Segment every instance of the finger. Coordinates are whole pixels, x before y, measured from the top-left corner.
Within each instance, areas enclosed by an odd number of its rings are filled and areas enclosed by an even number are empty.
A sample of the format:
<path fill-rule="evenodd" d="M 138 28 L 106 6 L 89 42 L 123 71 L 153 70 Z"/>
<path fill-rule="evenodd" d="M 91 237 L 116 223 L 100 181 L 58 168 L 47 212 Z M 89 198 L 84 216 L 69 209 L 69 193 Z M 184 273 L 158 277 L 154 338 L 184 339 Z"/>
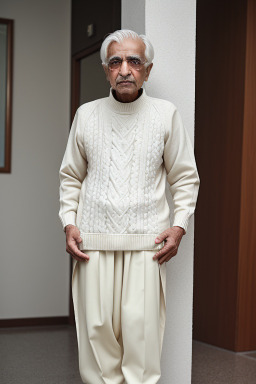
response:
<path fill-rule="evenodd" d="M 66 252 L 70 254 L 70 256 L 78 261 L 84 261 L 84 258 L 81 257 L 74 254 L 73 253 L 69 247 L 66 247 Z"/>
<path fill-rule="evenodd" d="M 164 256 L 160 259 L 159 258 L 158 262 L 160 265 L 164 263 L 165 262 L 169 261 L 171 258 L 175 256 L 174 254 L 170 253 Z"/>
<path fill-rule="evenodd" d="M 75 255 L 77 254 L 71 254 L 73 253 L 69 252 L 72 257 L 73 258 L 79 261 L 85 262 L 84 261 L 88 262 L 89 260 L 89 256 L 85 254 L 84 255 L 83 257 L 79 256 Z"/>
<path fill-rule="evenodd" d="M 67 237 L 67 243 L 69 244 L 73 243 L 75 244 L 80 243 L 82 242 L 82 238 L 78 235 L 79 236 L 74 235 L 70 235 L 72 236 Z"/>
<path fill-rule="evenodd" d="M 76 259 L 78 261 L 83 262 L 87 262 L 85 263 L 89 262 L 89 257 L 88 259 L 84 257 L 81 257 L 74 255 L 71 254 L 72 258 Z"/>
<path fill-rule="evenodd" d="M 82 258 L 74 255 L 73 256 L 70 252 L 71 257 L 76 260 L 82 262 L 86 261 L 85 260 L 85 259 Z M 88 262 L 87 259 L 86 262 Z"/>
<path fill-rule="evenodd" d="M 167 238 L 168 234 L 167 232 L 163 232 L 162 234 L 158 235 L 156 239 L 155 238 L 155 243 L 159 243 L 163 241 Z"/>
<path fill-rule="evenodd" d="M 90 257 L 86 254 L 78 250 L 79 251 L 74 252 L 73 254 L 78 257 L 82 259 L 82 260 L 89 261 Z"/>
<path fill-rule="evenodd" d="M 159 259 L 158 258 L 158 262 L 160 265 L 164 263 L 162 262 L 166 262 L 168 261 L 177 254 L 175 253 L 177 252 L 169 252 L 169 253 L 163 256 Z"/>
<path fill-rule="evenodd" d="M 76 238 L 72 238 L 68 240 L 67 243 L 68 248 L 73 252 L 71 253 L 77 254 L 75 255 L 80 256 L 84 255 L 84 253 L 80 251 L 79 247 L 78 246 L 78 242 L 74 239 Z"/>
<path fill-rule="evenodd" d="M 153 260 L 156 260 L 162 257 L 163 255 L 164 257 L 167 253 L 175 251 L 176 248 L 175 245 L 167 243 L 166 244 L 160 251 L 159 251 L 153 256 Z"/>
<path fill-rule="evenodd" d="M 163 247 L 160 254 L 160 251 L 156 253 L 153 257 L 153 260 L 157 260 L 161 257 L 165 255 L 168 251 L 169 250 L 165 247 Z"/>
<path fill-rule="evenodd" d="M 168 253 L 168 249 L 166 249 L 165 252 L 157 253 L 153 256 L 153 260 L 158 260 L 162 257 L 163 257 Z"/>
<path fill-rule="evenodd" d="M 68 245 L 68 249 L 71 254 L 78 257 L 82 258 L 84 261 L 84 259 L 89 260 L 89 256 L 78 249 L 78 247 L 73 243 L 69 244 Z"/>

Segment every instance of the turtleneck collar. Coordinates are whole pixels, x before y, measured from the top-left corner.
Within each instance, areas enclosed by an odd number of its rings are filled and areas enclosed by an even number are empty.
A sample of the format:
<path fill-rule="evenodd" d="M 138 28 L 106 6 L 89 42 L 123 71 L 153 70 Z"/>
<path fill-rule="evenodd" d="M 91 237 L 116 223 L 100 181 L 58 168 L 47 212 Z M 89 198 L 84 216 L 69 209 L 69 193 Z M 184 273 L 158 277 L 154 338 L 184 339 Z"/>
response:
<path fill-rule="evenodd" d="M 146 103 L 147 96 L 144 88 L 140 88 L 139 92 L 141 92 L 140 96 L 135 100 L 131 102 L 124 103 L 117 100 L 115 98 L 113 94 L 113 89 L 111 86 L 110 90 L 109 97 L 106 99 L 108 107 L 115 112 L 118 113 L 130 114 L 138 112 Z"/>

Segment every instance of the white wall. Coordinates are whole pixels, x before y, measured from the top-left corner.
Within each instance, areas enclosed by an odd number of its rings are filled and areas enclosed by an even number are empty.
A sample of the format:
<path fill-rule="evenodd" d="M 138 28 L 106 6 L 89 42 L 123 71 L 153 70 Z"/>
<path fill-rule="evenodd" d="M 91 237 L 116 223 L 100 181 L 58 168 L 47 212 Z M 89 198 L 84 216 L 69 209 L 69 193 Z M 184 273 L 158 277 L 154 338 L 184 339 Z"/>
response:
<path fill-rule="evenodd" d="M 135 31 L 139 34 L 145 34 L 145 1 L 147 0 L 122 0 L 121 7 L 121 28 L 124 29 L 131 29 Z"/>
<path fill-rule="evenodd" d="M 59 185 L 58 172 L 66 144 L 69 130 L 70 102 L 70 29 L 71 0 L 0 0 L 0 17 L 14 19 L 14 63 L 13 96 L 12 157 L 12 174 L 0 174 L 0 290 L 0 319 L 13 318 L 59 316 L 68 316 L 69 278 L 69 260 L 65 250 L 65 237 L 58 217 L 59 201 L 58 191 Z"/>
<path fill-rule="evenodd" d="M 150 38 L 155 50 L 154 65 L 150 75 L 150 79 L 145 85 L 148 95 L 169 100 L 177 106 L 181 114 L 185 126 L 189 133 L 192 143 L 194 143 L 194 119 L 195 85 L 195 43 L 196 21 L 196 0 L 145 0 L 145 14 L 139 13 L 141 20 L 141 25 L 145 25 L 145 32 L 137 28 L 140 23 L 138 19 L 138 13 L 135 12 L 138 2 L 137 0 L 122 0 L 122 10 L 126 10 L 122 15 L 122 28 L 134 29 L 137 33 L 144 33 Z M 167 317 L 165 335 L 162 357 L 162 373 L 161 384 L 191 384 L 192 327 L 192 302 L 193 280 L 193 247 L 194 217 L 191 217 L 187 234 L 183 237 L 178 253 L 167 265 Z M 170 205 L 172 205 L 171 197 L 168 193 Z M 133 11 L 137 16 L 134 22 Z"/>

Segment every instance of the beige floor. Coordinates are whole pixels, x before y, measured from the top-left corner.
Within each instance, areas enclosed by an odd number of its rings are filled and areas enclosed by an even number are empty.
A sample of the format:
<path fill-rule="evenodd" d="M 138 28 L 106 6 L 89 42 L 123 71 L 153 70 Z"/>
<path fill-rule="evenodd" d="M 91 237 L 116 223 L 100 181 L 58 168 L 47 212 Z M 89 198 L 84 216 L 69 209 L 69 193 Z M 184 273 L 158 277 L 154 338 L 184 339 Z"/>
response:
<path fill-rule="evenodd" d="M 77 348 L 75 328 L 67 326 L 54 326 L 50 327 L 17 328 L 7 329 L 0 329 L 0 384 L 81 384 L 78 370 L 77 353 Z M 238 354 L 197 342 L 193 342 L 193 377 L 192 384 L 256 384 L 256 352 L 245 354 Z M 170 384 L 176 384 L 171 382 L 170 377 Z"/>

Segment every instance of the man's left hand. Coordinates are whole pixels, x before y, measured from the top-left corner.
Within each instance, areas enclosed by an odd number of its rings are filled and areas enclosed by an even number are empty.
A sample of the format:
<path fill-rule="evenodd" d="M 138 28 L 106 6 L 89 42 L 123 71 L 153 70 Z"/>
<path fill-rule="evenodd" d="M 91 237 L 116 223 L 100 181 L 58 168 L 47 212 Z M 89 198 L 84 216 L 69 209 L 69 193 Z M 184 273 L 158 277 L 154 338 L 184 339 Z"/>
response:
<path fill-rule="evenodd" d="M 165 240 L 165 244 L 160 251 L 159 251 L 154 255 L 153 260 L 158 260 L 158 263 L 161 264 L 164 262 L 168 262 L 171 258 L 177 254 L 179 245 L 182 238 L 182 237 L 185 233 L 184 229 L 178 226 L 174 226 L 170 228 L 169 228 L 159 235 L 158 235 L 156 239 L 156 243 L 159 243 Z"/>

